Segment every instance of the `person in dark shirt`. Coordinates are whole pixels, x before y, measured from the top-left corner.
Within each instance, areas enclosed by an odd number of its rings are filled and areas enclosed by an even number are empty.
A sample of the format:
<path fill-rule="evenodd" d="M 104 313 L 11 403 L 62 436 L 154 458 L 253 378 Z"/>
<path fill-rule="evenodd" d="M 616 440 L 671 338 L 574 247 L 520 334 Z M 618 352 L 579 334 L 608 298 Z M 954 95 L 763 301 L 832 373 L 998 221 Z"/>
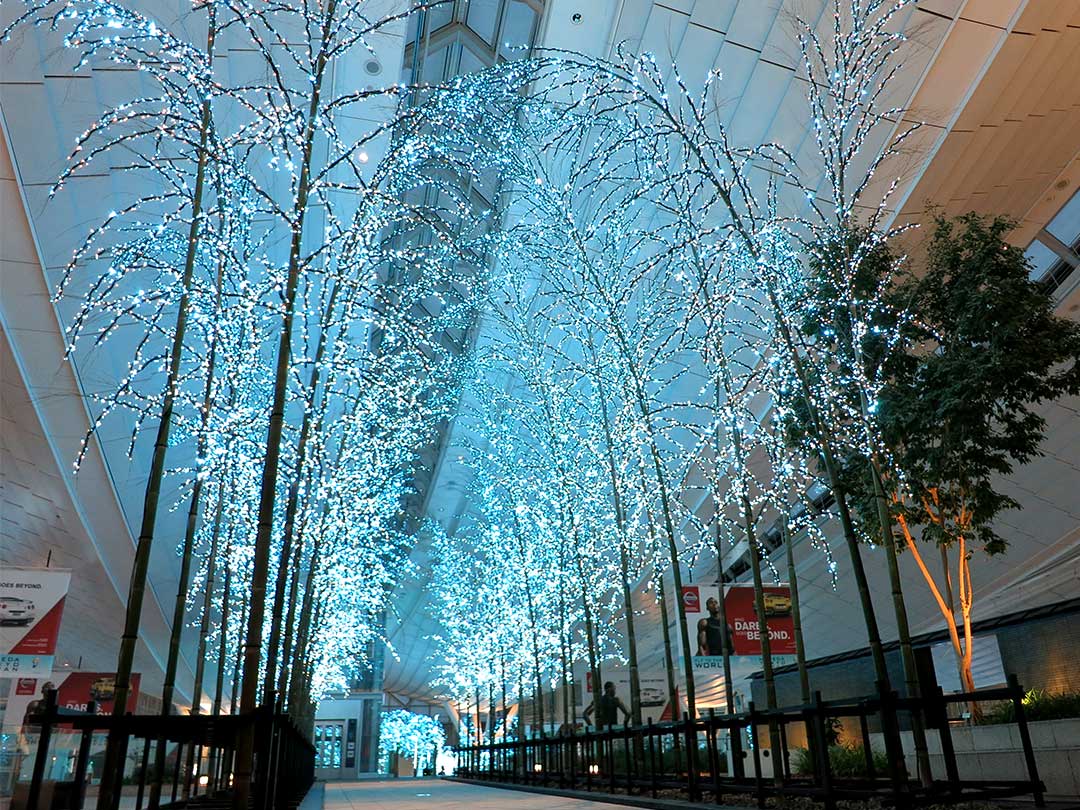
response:
<path fill-rule="evenodd" d="M 46 696 L 49 691 L 56 688 L 54 683 L 50 681 L 46 681 L 42 686 L 41 691 L 41 698 L 31 701 L 27 706 L 24 715 L 23 722 L 23 726 L 37 733 L 40 729 L 40 724 L 37 720 L 36 715 L 45 709 Z"/>
<path fill-rule="evenodd" d="M 616 688 L 613 682 L 609 681 L 604 683 L 603 692 L 584 712 L 584 718 L 588 723 L 595 710 L 595 724 L 598 729 L 603 729 L 618 724 L 618 712 L 622 711 L 624 724 L 629 723 L 630 713 L 622 700 L 616 694 Z"/>
<path fill-rule="evenodd" d="M 726 625 L 720 618 L 719 614 L 720 608 L 719 601 L 714 597 L 709 597 L 706 602 L 706 607 L 709 615 L 698 622 L 698 656 L 723 656 L 725 649 L 730 654 L 734 654 L 733 640 L 733 631 L 730 625 Z"/>

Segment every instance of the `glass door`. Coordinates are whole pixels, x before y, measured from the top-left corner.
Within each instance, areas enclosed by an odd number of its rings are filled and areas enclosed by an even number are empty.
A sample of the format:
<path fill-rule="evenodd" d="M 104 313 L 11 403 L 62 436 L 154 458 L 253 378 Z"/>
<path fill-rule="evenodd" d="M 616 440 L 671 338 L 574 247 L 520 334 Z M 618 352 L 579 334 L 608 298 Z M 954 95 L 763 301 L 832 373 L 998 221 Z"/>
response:
<path fill-rule="evenodd" d="M 316 750 L 315 765 L 317 778 L 324 779 L 336 779 L 342 777 L 344 745 L 344 722 L 339 720 L 316 722 L 314 729 L 314 745 Z"/>

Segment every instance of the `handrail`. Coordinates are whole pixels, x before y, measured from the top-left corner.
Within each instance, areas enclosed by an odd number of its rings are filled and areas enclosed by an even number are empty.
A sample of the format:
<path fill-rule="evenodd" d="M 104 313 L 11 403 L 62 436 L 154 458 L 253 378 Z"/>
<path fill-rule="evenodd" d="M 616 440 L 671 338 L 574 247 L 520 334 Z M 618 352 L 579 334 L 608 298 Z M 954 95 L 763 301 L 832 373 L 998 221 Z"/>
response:
<path fill-rule="evenodd" d="M 25 792 L 25 802 L 12 802 L 12 810 L 47 810 L 41 802 L 46 764 L 55 730 L 62 727 L 80 736 L 72 781 L 66 783 L 66 793 L 61 805 L 66 810 L 83 810 L 91 745 L 94 732 L 106 732 L 111 736 L 119 736 L 125 753 L 133 741 L 143 741 L 138 756 L 136 810 L 143 810 L 143 797 L 152 774 L 149 759 L 159 740 L 177 743 L 170 806 L 181 807 L 207 796 L 222 798 L 229 796 L 237 741 L 241 731 L 255 724 L 257 744 L 253 810 L 284 810 L 295 805 L 314 781 L 315 748 L 290 717 L 265 705 L 246 715 L 97 715 L 92 701 L 85 712 L 56 706 L 56 690 L 47 691 L 42 709 L 31 716 L 29 725 L 39 731 L 31 780 Z M 183 749 L 188 749 L 188 761 L 195 769 L 181 768 Z M 120 805 L 120 789 L 113 789 L 114 810 Z M 112 775 L 118 782 L 123 775 Z"/>
<path fill-rule="evenodd" d="M 1024 692 L 1014 675 L 1009 677 L 1007 686 L 945 696 L 939 686 L 917 697 L 902 697 L 880 686 L 876 694 L 841 700 L 823 700 L 818 691 L 811 703 L 761 710 L 751 702 L 747 711 L 730 714 L 713 712 L 696 718 L 618 726 L 580 732 L 459 746 L 458 776 L 470 780 L 614 793 L 658 795 L 660 789 L 678 789 L 692 802 L 711 792 L 718 803 L 722 793 L 753 793 L 762 807 L 767 796 L 809 796 L 832 809 L 840 799 L 878 798 L 898 807 L 1028 795 L 1042 808 L 1044 787 L 1040 781 L 1023 704 Z M 960 779 L 947 708 L 951 704 L 1007 700 L 1014 703 L 1027 780 Z M 943 777 L 922 785 L 904 763 L 900 718 L 917 715 L 940 736 Z M 827 742 L 831 724 L 837 718 L 857 718 L 866 775 L 855 778 L 832 774 Z M 748 744 L 746 774 L 728 775 L 718 741 L 725 735 L 737 735 Z M 794 731 L 804 731 L 811 774 L 792 774 L 787 741 Z M 875 768 L 870 735 L 871 722 L 880 727 L 885 749 L 901 755 L 890 757 L 884 773 Z M 770 736 L 758 731 L 770 725 L 778 730 L 782 750 L 774 753 L 767 748 Z M 764 762 L 771 763 L 772 775 L 768 774 Z"/>

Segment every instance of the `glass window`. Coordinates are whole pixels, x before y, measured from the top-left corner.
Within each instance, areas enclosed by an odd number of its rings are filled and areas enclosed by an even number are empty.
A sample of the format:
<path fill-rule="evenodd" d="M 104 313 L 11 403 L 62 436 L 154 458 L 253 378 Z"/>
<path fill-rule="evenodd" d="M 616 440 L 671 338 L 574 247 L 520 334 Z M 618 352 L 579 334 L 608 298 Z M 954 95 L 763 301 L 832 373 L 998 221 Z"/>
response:
<path fill-rule="evenodd" d="M 490 168 L 481 173 L 477 184 L 475 188 L 483 198 L 486 203 L 490 204 L 493 200 L 499 177 L 499 171 L 495 168 Z"/>
<path fill-rule="evenodd" d="M 1036 240 L 1032 242 L 1025 254 L 1031 268 L 1029 276 L 1033 281 L 1039 281 L 1043 279 L 1058 260 L 1058 256 L 1052 250 Z"/>
<path fill-rule="evenodd" d="M 314 732 L 314 741 L 316 752 L 315 768 L 340 768 L 342 763 L 342 731 L 343 727 L 341 722 L 315 724 Z"/>
<path fill-rule="evenodd" d="M 1071 247 L 1075 245 L 1080 237 L 1080 192 L 1076 192 L 1072 197 L 1053 218 L 1045 229 L 1062 242 Z"/>
<path fill-rule="evenodd" d="M 507 6 L 505 10 L 499 46 L 499 54 L 508 59 L 517 59 L 526 57 L 531 43 L 536 14 L 523 0 L 512 0 Z"/>
<path fill-rule="evenodd" d="M 482 70 L 486 67 L 485 63 L 467 46 L 463 42 L 458 72 L 462 74 L 469 74 L 478 72 Z"/>
<path fill-rule="evenodd" d="M 449 47 L 445 44 L 422 57 L 422 68 L 421 73 L 423 81 L 436 82 L 442 81 L 447 76 L 448 66 Z"/>
<path fill-rule="evenodd" d="M 494 44 L 495 35 L 498 18 L 499 0 L 468 0 L 468 9 L 466 19 L 467 25 L 486 42 L 490 45 Z"/>
<path fill-rule="evenodd" d="M 408 44 L 414 42 L 417 34 L 417 29 L 421 13 L 416 11 L 415 11 L 409 15 L 407 23 L 407 30 L 405 44 Z"/>
<path fill-rule="evenodd" d="M 435 6 L 427 11 L 427 32 L 432 33 L 452 22 L 454 14 L 455 2 L 447 2 Z"/>

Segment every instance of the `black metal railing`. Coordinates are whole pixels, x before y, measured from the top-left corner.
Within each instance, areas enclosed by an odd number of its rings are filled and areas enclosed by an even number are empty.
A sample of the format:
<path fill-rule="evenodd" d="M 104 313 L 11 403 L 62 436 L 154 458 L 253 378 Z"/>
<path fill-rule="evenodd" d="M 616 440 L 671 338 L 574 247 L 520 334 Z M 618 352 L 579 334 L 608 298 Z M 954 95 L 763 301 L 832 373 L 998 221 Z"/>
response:
<path fill-rule="evenodd" d="M 315 748 L 287 716 L 263 707 L 247 715 L 98 715 L 91 702 L 85 712 L 57 707 L 55 690 L 46 693 L 42 709 L 31 717 L 22 735 L 24 752 L 19 760 L 33 760 L 29 768 L 17 767 L 11 797 L 11 810 L 78 810 L 96 805 L 94 786 L 100 787 L 101 779 L 114 779 L 113 810 L 120 806 L 122 796 L 134 796 L 134 810 L 149 807 L 157 746 L 165 744 L 166 768 L 161 782 L 159 807 L 227 807 L 230 803 L 235 752 L 239 735 L 254 726 L 256 744 L 251 809 L 256 810 L 289 810 L 297 805 L 314 781 Z M 118 737 L 125 765 L 123 774 L 101 774 L 94 780 L 94 764 L 103 760 L 107 738 Z"/>
<path fill-rule="evenodd" d="M 1012 676 L 1007 687 L 945 696 L 939 687 L 921 698 L 903 698 L 888 689 L 860 699 L 824 701 L 818 691 L 810 704 L 763 711 L 750 702 L 748 711 L 732 715 L 712 712 L 696 719 L 618 727 L 569 735 L 545 736 L 458 747 L 457 778 L 544 788 L 721 802 L 723 794 L 752 794 L 760 807 L 772 796 L 804 796 L 821 802 L 831 810 L 839 800 L 875 799 L 899 807 L 1023 796 L 1033 796 L 1036 806 L 1043 806 L 1043 793 L 1023 705 L 1024 692 Z M 951 706 L 1007 701 L 1013 704 L 1026 779 L 962 779 L 952 740 Z M 911 745 L 904 746 L 901 720 L 921 722 L 937 739 L 930 779 L 919 780 Z M 845 753 L 858 761 L 855 776 L 834 772 L 837 723 L 853 730 Z M 803 743 L 793 767 L 793 740 Z M 778 753 L 769 748 L 770 738 L 779 742 Z M 736 745 L 725 748 L 720 744 L 734 739 Z"/>

